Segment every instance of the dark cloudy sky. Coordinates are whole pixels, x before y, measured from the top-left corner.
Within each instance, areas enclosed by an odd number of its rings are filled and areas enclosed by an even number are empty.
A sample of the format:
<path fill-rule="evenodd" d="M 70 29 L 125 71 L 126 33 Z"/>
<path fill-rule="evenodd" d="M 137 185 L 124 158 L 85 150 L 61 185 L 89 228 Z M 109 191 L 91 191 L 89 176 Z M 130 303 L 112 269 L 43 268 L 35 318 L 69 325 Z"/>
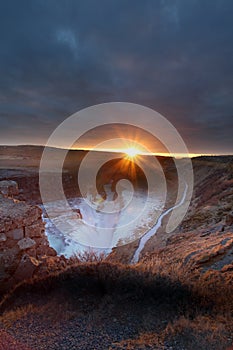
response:
<path fill-rule="evenodd" d="M 125 101 L 137 103 L 153 108 L 168 118 L 180 132 L 192 153 L 233 153 L 233 0 L 75 0 L 19 0 L 1 0 L 0 8 L 0 144 L 35 143 L 43 144 L 56 126 L 71 114 L 85 107 L 98 103 L 114 101 Z"/>

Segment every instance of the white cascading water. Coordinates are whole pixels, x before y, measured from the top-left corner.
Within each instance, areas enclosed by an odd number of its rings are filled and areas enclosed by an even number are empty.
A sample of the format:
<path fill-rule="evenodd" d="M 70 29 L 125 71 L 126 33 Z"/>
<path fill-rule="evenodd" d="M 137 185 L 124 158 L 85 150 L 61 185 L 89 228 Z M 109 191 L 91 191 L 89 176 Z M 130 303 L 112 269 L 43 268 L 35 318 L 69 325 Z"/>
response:
<path fill-rule="evenodd" d="M 70 206 L 74 209 L 79 209 L 82 215 L 82 219 L 78 220 L 78 230 L 76 221 L 75 229 L 72 229 L 72 217 L 67 217 L 63 210 L 63 204 L 57 201 L 50 204 L 54 212 L 53 224 L 44 214 L 45 228 L 47 237 L 51 246 L 57 251 L 58 255 L 63 255 L 68 258 L 80 252 L 90 249 L 98 253 L 104 252 L 106 255 L 110 252 L 113 246 L 118 245 L 120 239 L 123 244 L 132 241 L 132 237 L 138 238 L 134 232 L 144 232 L 150 229 L 156 211 L 161 210 L 161 200 L 156 197 L 147 205 L 145 214 L 143 220 L 135 220 L 129 226 L 125 226 L 128 222 L 133 211 L 141 210 L 147 199 L 142 192 L 134 192 L 133 205 L 127 207 L 123 210 L 105 214 L 88 205 L 83 198 L 75 198 L 69 200 Z M 63 222 L 66 227 L 65 234 L 59 231 L 54 224 L 56 221 L 60 223 Z M 88 237 L 89 245 L 80 244 L 83 237 Z M 112 200 L 114 193 L 107 190 L 108 196 L 108 200 Z M 123 191 L 123 195 L 126 201 L 130 195 L 127 191 Z M 96 246 L 96 240 L 101 248 L 91 248 Z M 67 229 L 66 222 L 69 222 L 70 229 Z"/>

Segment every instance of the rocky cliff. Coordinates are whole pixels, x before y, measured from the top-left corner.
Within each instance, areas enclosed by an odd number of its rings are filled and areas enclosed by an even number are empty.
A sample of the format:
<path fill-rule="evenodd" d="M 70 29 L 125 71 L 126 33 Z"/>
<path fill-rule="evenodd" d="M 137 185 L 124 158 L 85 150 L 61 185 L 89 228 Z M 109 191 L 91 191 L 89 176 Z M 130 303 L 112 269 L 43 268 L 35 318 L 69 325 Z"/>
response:
<path fill-rule="evenodd" d="M 44 232 L 44 224 L 42 220 L 42 211 L 40 207 L 27 204 L 9 197 L 17 196 L 18 188 L 17 184 L 13 181 L 0 181 L 0 286 L 0 290 L 4 290 L 17 283 L 25 279 L 31 278 L 36 273 L 41 272 L 46 265 L 49 257 L 55 257 L 56 253 L 54 249 L 50 247 L 46 236 Z"/>

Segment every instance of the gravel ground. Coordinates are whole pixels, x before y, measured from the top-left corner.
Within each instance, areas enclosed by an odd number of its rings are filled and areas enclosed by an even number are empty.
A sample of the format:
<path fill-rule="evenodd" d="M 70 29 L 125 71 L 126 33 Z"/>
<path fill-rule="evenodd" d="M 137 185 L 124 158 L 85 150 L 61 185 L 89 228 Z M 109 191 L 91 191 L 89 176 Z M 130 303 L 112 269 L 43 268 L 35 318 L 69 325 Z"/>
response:
<path fill-rule="evenodd" d="M 232 339 L 228 339 L 229 335 L 224 329 L 225 325 L 222 320 L 216 320 L 210 309 L 201 306 L 200 300 L 194 295 L 189 294 L 183 285 L 169 283 L 162 279 L 157 280 L 156 288 L 151 289 L 146 283 L 134 287 L 134 279 L 130 282 L 126 279 L 125 271 L 122 271 L 122 283 L 116 284 L 116 273 L 111 277 L 112 285 L 108 282 L 104 282 L 105 288 L 103 288 L 103 280 L 94 278 L 88 265 L 85 269 L 89 274 L 83 279 L 75 275 L 76 270 L 71 273 L 64 273 L 57 279 L 47 280 L 17 289 L 0 307 L 2 314 L 0 321 L 0 350 L 73 350 L 139 350 L 143 349 L 160 350 L 222 350 L 232 343 Z M 173 332 L 173 328 L 169 328 L 173 324 L 178 324 L 178 330 L 177 334 Z M 137 283 L 139 277 L 135 275 Z M 166 333 L 167 328 L 170 333 Z"/>
<path fill-rule="evenodd" d="M 18 341 L 8 333 L 5 331 L 0 329 L 0 350 L 30 350 L 25 344 L 21 343 Z"/>
<path fill-rule="evenodd" d="M 83 297 L 78 296 L 74 299 L 68 301 L 66 292 L 64 295 L 55 293 L 55 295 L 50 295 L 48 300 L 41 300 L 37 303 L 33 298 L 33 310 L 26 313 L 22 312 L 22 317 L 18 316 L 17 319 L 10 323 L 6 328 L 8 333 L 17 340 L 25 344 L 24 350 L 26 350 L 26 346 L 33 350 L 47 349 L 48 350 L 70 350 L 74 349 L 79 350 L 129 349 L 126 345 L 122 346 L 115 344 L 130 339 L 134 339 L 138 337 L 140 333 L 154 331 L 155 329 L 159 330 L 166 325 L 166 317 L 175 317 L 174 310 L 169 310 L 167 306 L 149 299 L 148 300 L 138 299 L 133 300 L 131 296 L 124 295 L 120 298 L 113 295 L 107 295 L 102 297 L 97 294 L 87 294 Z M 153 346 L 148 346 L 141 349 L 157 349 Z M 20 346 L 12 349 L 21 350 Z M 165 320 L 161 324 L 161 317 Z M 24 300 L 21 306 L 26 304 Z"/>

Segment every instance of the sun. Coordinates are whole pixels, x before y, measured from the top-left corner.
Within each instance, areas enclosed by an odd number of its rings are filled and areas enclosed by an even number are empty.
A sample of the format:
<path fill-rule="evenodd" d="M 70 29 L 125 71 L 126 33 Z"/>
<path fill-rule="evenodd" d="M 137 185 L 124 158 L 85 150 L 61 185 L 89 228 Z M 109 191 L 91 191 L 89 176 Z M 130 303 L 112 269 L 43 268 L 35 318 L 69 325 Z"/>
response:
<path fill-rule="evenodd" d="M 135 158 L 138 154 L 138 150 L 136 148 L 132 147 L 131 147 L 127 149 L 126 148 L 125 152 L 128 158 Z"/>

